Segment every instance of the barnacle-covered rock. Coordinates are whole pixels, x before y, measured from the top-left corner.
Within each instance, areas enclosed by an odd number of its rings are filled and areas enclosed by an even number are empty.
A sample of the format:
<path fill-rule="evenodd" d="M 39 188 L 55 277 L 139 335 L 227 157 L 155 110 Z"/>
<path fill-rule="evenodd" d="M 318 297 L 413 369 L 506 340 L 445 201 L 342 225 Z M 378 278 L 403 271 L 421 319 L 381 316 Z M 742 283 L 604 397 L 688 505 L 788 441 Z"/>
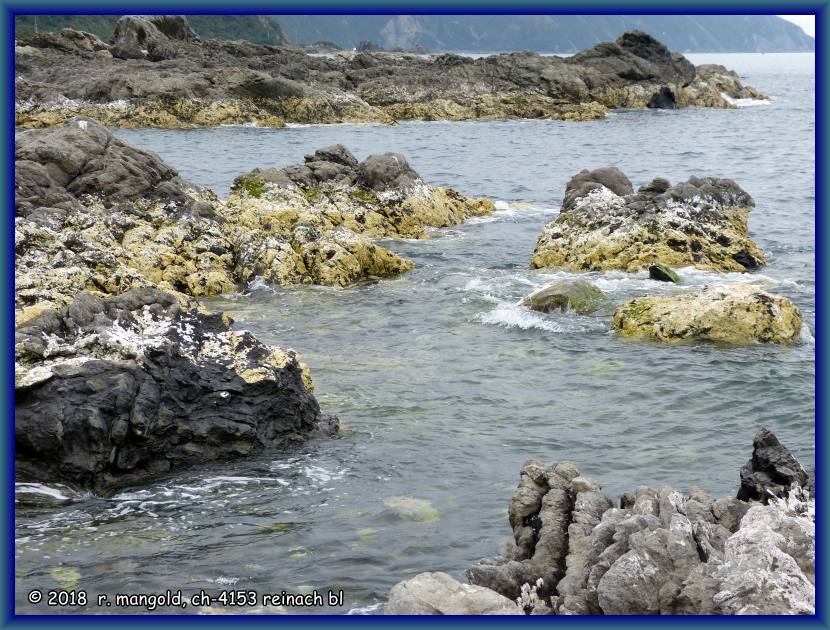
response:
<path fill-rule="evenodd" d="M 538 240 L 531 262 L 534 268 L 559 267 L 577 270 L 607 270 L 642 271 L 657 263 L 674 268 L 691 266 L 711 271 L 743 271 L 755 269 L 766 264 L 763 254 L 747 233 L 749 212 L 754 205 L 752 198 L 732 180 L 709 177 L 691 177 L 688 181 L 672 186 L 666 179 L 658 178 L 635 192 L 626 176 L 613 166 L 592 171 L 584 170 L 569 181 L 559 216 L 545 227 Z"/>
<path fill-rule="evenodd" d="M 309 373 L 294 351 L 265 346 L 249 333 L 230 329 L 228 318 L 185 307 L 174 296 L 154 288 L 142 288 L 103 298 L 80 292 L 67 307 L 45 311 L 17 328 L 15 339 L 15 434 L 17 479 L 24 481 L 57 481 L 103 493 L 195 464 L 247 455 L 269 447 L 283 446 L 315 434 L 330 434 L 337 431 L 337 420 L 323 415 L 312 393 Z"/>

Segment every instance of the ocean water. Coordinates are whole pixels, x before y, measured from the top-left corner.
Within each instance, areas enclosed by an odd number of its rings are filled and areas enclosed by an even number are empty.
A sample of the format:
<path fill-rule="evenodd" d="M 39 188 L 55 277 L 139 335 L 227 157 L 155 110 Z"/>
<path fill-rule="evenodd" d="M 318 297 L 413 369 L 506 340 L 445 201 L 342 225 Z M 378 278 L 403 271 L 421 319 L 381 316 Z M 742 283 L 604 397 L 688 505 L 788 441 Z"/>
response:
<path fill-rule="evenodd" d="M 344 590 L 343 607 L 302 609 L 225 608 L 229 611 L 379 614 L 390 586 L 419 572 L 441 570 L 463 579 L 463 570 L 511 536 L 506 509 L 524 460 L 573 461 L 613 498 L 641 484 L 685 491 L 695 484 L 720 497 L 737 491 L 739 467 L 750 457 L 753 433 L 762 425 L 774 431 L 808 468 L 814 464 L 815 197 L 814 192 L 814 57 L 810 54 L 689 55 L 695 63 L 723 63 L 771 98 L 735 110 L 617 111 L 600 121 L 411 122 L 393 126 L 311 126 L 272 130 L 240 127 L 185 131 L 120 130 L 118 136 L 160 154 L 187 178 L 226 195 L 233 177 L 252 168 L 292 164 L 318 147 L 343 142 L 360 158 L 381 151 L 401 151 L 428 182 L 498 200 L 495 216 L 434 232 L 430 241 L 385 241 L 418 267 L 400 278 L 344 290 L 328 288 L 274 289 L 262 285 L 208 302 L 268 343 L 296 349 L 310 365 L 323 411 L 339 415 L 345 426 L 343 438 L 310 442 L 299 450 L 197 469 L 111 498 L 84 497 L 58 508 L 18 507 L 16 515 L 17 612 L 66 612 L 28 603 L 26 595 L 33 588 L 81 588 L 96 593 L 254 589 L 261 593 Z M 515 305 L 522 297 L 553 279 L 584 276 L 556 270 L 529 270 L 528 261 L 543 225 L 555 217 L 567 180 L 581 169 L 617 165 L 638 186 L 659 175 L 679 182 L 691 175 L 732 177 L 756 199 L 749 232 L 768 256 L 769 266 L 754 274 L 720 274 L 681 269 L 683 288 L 648 281 L 646 274 L 585 273 L 617 302 L 642 294 L 668 294 L 714 283 L 753 282 L 792 299 L 804 314 L 803 341 L 797 345 L 735 348 L 702 343 L 672 346 L 618 339 L 608 331 L 610 317 L 533 313 Z"/>

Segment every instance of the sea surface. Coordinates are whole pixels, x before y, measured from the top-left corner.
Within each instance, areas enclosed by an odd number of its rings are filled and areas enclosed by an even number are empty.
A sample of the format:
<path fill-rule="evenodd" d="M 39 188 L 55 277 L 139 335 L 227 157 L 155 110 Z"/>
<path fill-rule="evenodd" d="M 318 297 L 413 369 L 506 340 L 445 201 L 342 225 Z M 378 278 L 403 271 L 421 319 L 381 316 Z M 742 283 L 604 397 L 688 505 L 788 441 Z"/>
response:
<path fill-rule="evenodd" d="M 770 98 L 735 110 L 615 111 L 601 121 L 410 122 L 394 126 L 325 125 L 270 129 L 238 127 L 198 130 L 119 130 L 117 136 L 160 154 L 186 178 L 226 196 L 234 177 L 253 168 L 292 165 L 319 147 L 342 142 L 361 159 L 376 152 L 401 151 L 427 182 L 498 200 L 496 215 L 432 233 L 431 240 L 384 242 L 418 266 L 400 278 L 348 289 L 319 288 L 274 289 L 257 282 L 243 293 L 207 302 L 268 343 L 296 349 L 311 367 L 321 408 L 343 419 L 343 438 L 310 442 L 301 449 L 188 471 L 166 480 L 108 498 L 85 496 L 60 507 L 18 506 L 16 516 L 17 612 L 67 612 L 26 601 L 30 589 L 69 588 L 105 593 L 254 589 L 261 593 L 344 590 L 344 605 L 332 608 L 236 608 L 215 604 L 210 611 L 380 613 L 390 586 L 421 571 L 446 571 L 463 580 L 463 570 L 511 536 L 506 510 L 524 460 L 572 461 L 613 498 L 642 484 L 685 491 L 695 484 L 718 496 L 735 493 L 758 427 L 771 428 L 809 469 L 814 465 L 815 253 L 814 58 L 812 54 L 688 55 L 696 63 L 724 63 Z M 583 168 L 619 166 L 637 187 L 660 175 L 678 183 L 691 175 L 732 177 L 756 199 L 749 232 L 768 256 L 769 266 L 750 275 L 681 270 L 683 287 L 649 281 L 645 274 L 531 271 L 528 262 L 543 225 L 555 217 L 568 179 Z M 608 332 L 610 316 L 543 315 L 516 306 L 522 297 L 556 278 L 588 277 L 618 302 L 639 295 L 677 293 L 713 283 L 752 282 L 795 301 L 805 317 L 802 343 L 791 347 L 727 347 L 704 343 L 669 346 L 620 339 Z"/>

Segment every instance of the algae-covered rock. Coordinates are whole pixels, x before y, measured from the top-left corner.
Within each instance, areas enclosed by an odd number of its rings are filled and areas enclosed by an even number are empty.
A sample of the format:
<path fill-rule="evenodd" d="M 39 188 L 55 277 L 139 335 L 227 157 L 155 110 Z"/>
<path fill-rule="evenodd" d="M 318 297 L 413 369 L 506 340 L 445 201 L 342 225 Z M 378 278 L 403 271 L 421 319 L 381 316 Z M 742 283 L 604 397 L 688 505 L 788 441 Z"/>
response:
<path fill-rule="evenodd" d="M 568 182 L 560 215 L 545 227 L 538 240 L 531 262 L 532 267 L 560 267 L 577 270 L 606 270 L 641 271 L 658 264 L 676 268 L 690 266 L 711 271 L 747 271 L 766 265 L 764 255 L 747 234 L 749 213 L 754 204 L 752 198 L 732 180 L 709 177 L 691 177 L 688 181 L 672 186 L 666 179 L 658 178 L 634 192 L 624 175 L 613 167 L 591 171 L 583 171 Z"/>
<path fill-rule="evenodd" d="M 277 169 L 256 169 L 235 179 L 227 204 L 221 210 L 237 253 L 235 274 L 245 282 L 258 276 L 282 285 L 311 283 L 343 286 L 372 277 L 390 277 L 412 268 L 412 264 L 386 248 L 371 242 L 370 238 L 389 237 L 426 238 L 429 228 L 456 225 L 468 218 L 491 213 L 495 207 L 490 200 L 468 198 L 454 190 L 429 187 L 400 154 L 390 153 L 368 157 L 362 164 L 343 145 L 332 145 L 305 157 L 305 163 Z"/>
<path fill-rule="evenodd" d="M 581 314 L 589 314 L 610 307 L 611 301 L 601 290 L 592 283 L 582 280 L 562 280 L 550 284 L 529 295 L 522 301 L 522 305 L 541 312 L 548 313 L 558 310 L 565 311 L 569 309 Z"/>
<path fill-rule="evenodd" d="M 384 506 L 396 514 L 401 520 L 422 523 L 430 523 L 438 521 L 440 517 L 438 512 L 429 500 L 406 496 L 392 496 L 384 499 Z"/>
<path fill-rule="evenodd" d="M 259 277 L 278 285 L 320 284 L 346 286 L 375 278 L 393 277 L 413 267 L 412 263 L 370 239 L 381 237 L 425 237 L 428 227 L 458 224 L 468 217 L 493 212 L 490 200 L 470 199 L 452 190 L 428 187 L 398 154 L 378 155 L 365 170 L 344 146 L 336 145 L 318 150 L 302 165 L 252 172 L 237 178 L 228 202 L 221 201 L 211 190 L 199 189 L 185 181 L 157 156 L 113 137 L 107 129 L 91 120 L 74 120 L 61 127 L 23 132 L 16 138 L 16 215 L 15 230 L 17 323 L 24 323 L 49 306 L 65 307 L 80 290 L 112 295 L 134 288 L 158 286 L 182 299 L 229 293 Z"/>
<path fill-rule="evenodd" d="M 681 285 L 682 281 L 679 275 L 669 267 L 660 263 L 656 263 L 649 266 L 648 270 L 649 274 L 649 278 L 655 280 L 663 282 L 670 282 Z"/>
<path fill-rule="evenodd" d="M 617 308 L 613 316 L 611 327 L 623 336 L 649 338 L 667 342 L 698 339 L 736 344 L 761 343 L 793 344 L 798 340 L 802 325 L 802 319 L 798 308 L 787 298 L 770 294 L 753 285 L 711 285 L 699 292 L 670 296 L 636 298 L 628 301 Z"/>

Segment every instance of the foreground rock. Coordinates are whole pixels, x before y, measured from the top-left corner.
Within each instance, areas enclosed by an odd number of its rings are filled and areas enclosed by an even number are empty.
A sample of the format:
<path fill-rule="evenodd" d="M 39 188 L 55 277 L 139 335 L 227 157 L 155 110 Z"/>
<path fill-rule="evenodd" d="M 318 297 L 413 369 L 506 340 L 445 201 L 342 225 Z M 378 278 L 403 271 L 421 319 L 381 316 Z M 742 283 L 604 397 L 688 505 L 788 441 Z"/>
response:
<path fill-rule="evenodd" d="M 620 270 L 632 272 L 645 270 L 657 263 L 675 268 L 690 266 L 711 271 L 743 271 L 755 269 L 766 264 L 763 254 L 747 234 L 749 213 L 754 204 L 753 199 L 732 180 L 709 177 L 691 177 L 688 181 L 672 186 L 666 179 L 658 178 L 635 192 L 628 178 L 614 166 L 591 171 L 583 170 L 568 182 L 559 216 L 545 227 L 538 240 L 531 262 L 534 268 L 561 267 L 576 270 Z"/>
<path fill-rule="evenodd" d="M 610 308 L 611 301 L 600 289 L 591 283 L 583 280 L 562 280 L 550 284 L 529 295 L 522 301 L 522 305 L 537 311 L 548 313 L 558 310 L 565 311 L 569 309 L 579 314 L 590 314 L 602 309 Z"/>
<path fill-rule="evenodd" d="M 116 25 L 109 45 L 65 31 L 16 42 L 15 125 L 34 127 L 55 125 L 75 116 L 88 116 L 112 126 L 192 127 L 253 123 L 263 126 L 281 126 L 286 123 L 387 122 L 408 119 L 443 120 L 492 119 L 513 117 L 583 120 L 603 117 L 609 107 L 732 107 L 728 98 L 763 98 L 754 89 L 742 85 L 735 74 L 719 66 L 694 67 L 689 61 L 642 32 L 631 32 L 567 58 L 525 53 L 500 54 L 478 59 L 449 54 L 423 56 L 397 53 L 340 53 L 330 56 L 310 56 L 297 49 L 198 39 L 182 16 L 123 16 Z"/>
<path fill-rule="evenodd" d="M 390 615 L 518 615 L 523 613 L 513 601 L 487 588 L 461 583 L 445 573 L 422 573 L 411 579 L 396 585 L 390 592 L 388 601 L 385 607 L 385 614 Z"/>
<path fill-rule="evenodd" d="M 699 292 L 670 296 L 635 298 L 619 306 L 614 313 L 611 328 L 624 336 L 656 339 L 665 342 L 674 342 L 695 339 L 737 344 L 762 343 L 793 344 L 799 339 L 803 321 L 798 309 L 788 298 L 772 295 L 753 285 L 710 285 Z"/>
<path fill-rule="evenodd" d="M 815 548 L 814 497 L 797 483 L 781 489 L 782 499 L 767 494 L 762 504 L 730 497 L 714 500 L 704 491 L 694 487 L 687 496 L 669 488 L 655 489 L 644 486 L 623 495 L 617 504 L 606 497 L 597 483 L 580 475 L 575 465 L 568 462 L 546 465 L 531 459 L 523 466 L 520 483 L 511 501 L 508 515 L 515 540 L 505 547 L 499 557 L 480 562 L 466 571 L 470 582 L 521 603 L 527 613 L 548 614 L 815 614 Z M 766 461 L 771 458 L 790 467 L 792 456 L 764 429 L 756 437 L 751 472 L 769 471 Z M 771 446 L 778 454 L 770 457 Z"/>
<path fill-rule="evenodd" d="M 222 315 L 208 315 L 183 307 L 174 296 L 155 289 L 134 289 L 105 299 L 81 292 L 67 308 L 46 311 L 15 330 L 15 411 L 16 477 L 22 481 L 58 481 L 103 493 L 194 464 L 247 455 L 269 447 L 284 446 L 314 434 L 336 433 L 336 420 L 321 415 L 318 404 L 310 392 L 311 381 L 295 353 L 265 346 L 247 332 L 232 331 Z"/>

